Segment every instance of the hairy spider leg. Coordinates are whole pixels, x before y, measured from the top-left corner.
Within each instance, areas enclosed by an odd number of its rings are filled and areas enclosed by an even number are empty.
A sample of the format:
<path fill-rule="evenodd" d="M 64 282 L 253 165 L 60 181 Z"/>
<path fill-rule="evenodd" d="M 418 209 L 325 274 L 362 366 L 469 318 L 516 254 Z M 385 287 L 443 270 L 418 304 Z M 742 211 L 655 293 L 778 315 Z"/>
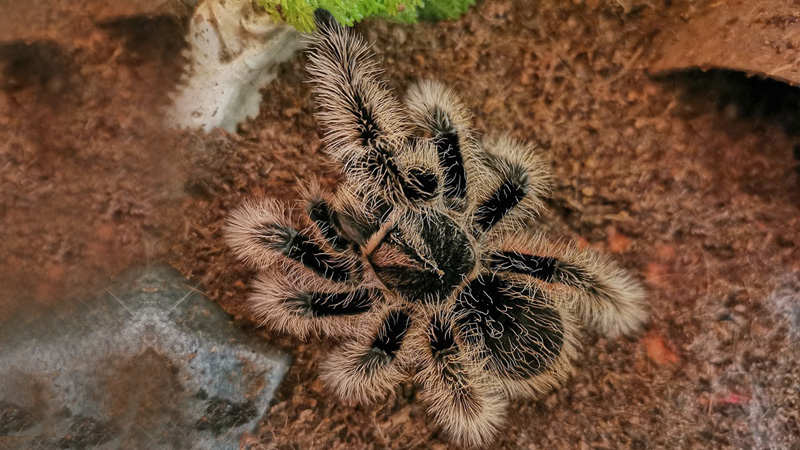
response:
<path fill-rule="evenodd" d="M 568 377 L 571 361 L 577 350 L 576 332 L 577 327 L 571 314 L 557 298 L 536 287 L 534 283 L 522 276 L 485 271 L 474 278 L 456 295 L 454 308 L 457 326 L 463 342 L 477 351 L 485 362 L 485 368 L 511 397 L 540 395 L 561 384 Z"/>
<path fill-rule="evenodd" d="M 644 300 L 644 291 L 631 275 L 607 256 L 588 250 L 582 250 L 573 242 L 565 243 L 548 240 L 544 234 L 527 231 L 516 233 L 503 237 L 499 249 L 492 253 L 490 265 L 493 270 L 527 275 L 547 283 L 556 283 L 566 286 L 572 290 L 570 305 L 582 321 L 604 333 L 612 336 L 634 332 L 642 326 L 648 316 Z"/>
<path fill-rule="evenodd" d="M 479 446 L 487 444 L 494 438 L 505 419 L 508 402 L 506 395 L 490 379 L 487 372 L 483 371 L 480 355 L 471 355 L 468 348 L 461 346 L 457 341 L 454 332 L 454 319 L 451 311 L 439 311 L 432 316 L 419 343 L 413 347 L 422 349 L 422 368 L 414 379 L 422 386 L 421 397 L 435 421 L 449 437 L 464 446 Z"/>
<path fill-rule="evenodd" d="M 346 252 L 351 249 L 353 244 L 348 237 L 345 236 L 340 212 L 335 209 L 329 195 L 322 191 L 317 180 L 313 180 L 307 187 L 301 188 L 301 196 L 306 200 L 306 212 L 309 218 L 316 228 L 320 236 L 337 252 Z"/>
<path fill-rule="evenodd" d="M 315 14 L 318 31 L 315 35 L 308 70 L 312 78 L 319 107 L 316 114 L 318 121 L 326 130 L 327 151 L 332 158 L 342 164 L 346 176 L 360 189 L 359 196 L 370 201 L 376 197 L 391 204 L 428 201 L 438 196 L 439 188 L 438 175 L 424 160 L 419 160 L 416 140 L 411 137 L 409 120 L 400 103 L 379 78 L 381 71 L 374 62 L 368 45 L 350 30 L 336 23 L 326 11 L 318 10 Z"/>
<path fill-rule="evenodd" d="M 389 393 L 401 382 L 409 377 L 408 371 L 414 360 L 413 353 L 406 344 L 408 333 L 412 326 L 412 313 L 407 310 L 387 307 L 379 316 L 377 321 L 363 326 L 361 330 L 374 330 L 356 334 L 354 338 L 332 351 L 320 366 L 320 377 L 327 386 L 345 400 L 362 403 L 370 402 L 384 398 Z"/>
<path fill-rule="evenodd" d="M 260 273 L 253 285 L 253 290 L 248 300 L 251 309 L 262 325 L 268 325 L 278 331 L 291 333 L 303 339 L 310 335 L 327 335 L 339 337 L 351 337 L 360 330 L 365 322 L 369 322 L 385 299 L 379 290 L 368 288 L 354 288 L 346 284 L 336 283 L 299 271 L 285 271 L 278 267 Z"/>
<path fill-rule="evenodd" d="M 506 136 L 484 142 L 483 146 L 486 151 L 485 160 L 495 176 L 486 183 L 495 186 L 478 204 L 473 213 L 473 226 L 477 234 L 483 234 L 498 226 L 505 229 L 511 229 L 527 226 L 524 220 L 538 216 L 539 211 L 544 207 L 542 198 L 548 195 L 550 190 L 550 170 L 542 154 L 533 147 L 519 143 Z"/>
<path fill-rule="evenodd" d="M 226 231 L 226 237 L 229 244 L 240 259 L 257 269 L 266 269 L 277 263 L 287 271 L 307 271 L 333 282 L 342 283 L 355 282 L 360 275 L 361 269 L 361 262 L 352 254 L 336 253 L 326 250 L 324 242 L 314 236 L 312 232 L 298 230 L 293 224 L 289 216 L 290 209 L 275 199 L 263 199 L 259 201 L 245 203 L 231 214 Z"/>
<path fill-rule="evenodd" d="M 289 332 L 303 338 L 310 334 L 322 334 L 348 336 L 357 329 L 361 316 L 373 312 L 376 304 L 383 303 L 383 295 L 375 289 L 357 286 L 361 277 L 361 264 L 353 252 L 338 253 L 329 249 L 334 244 L 325 240 L 324 226 L 316 225 L 318 230 L 299 231 L 291 221 L 289 207 L 274 199 L 263 199 L 245 203 L 231 214 L 226 232 L 227 241 L 235 253 L 249 265 L 262 271 L 253 286 L 253 291 L 249 299 L 252 309 L 261 322 L 281 331 Z M 316 210 L 324 201 L 321 192 L 313 185 L 304 195 L 317 194 Z M 313 223 L 323 219 L 323 213 L 309 215 Z"/>
<path fill-rule="evenodd" d="M 346 251 L 351 245 L 350 241 L 341 234 L 341 224 L 338 212 L 333 209 L 329 202 L 321 198 L 311 200 L 308 205 L 307 212 L 310 218 L 315 224 L 326 241 L 336 250 L 340 252 Z"/>
<path fill-rule="evenodd" d="M 340 231 L 358 247 L 362 249 L 367 242 L 380 228 L 393 211 L 388 202 L 376 196 L 365 198 L 359 197 L 362 188 L 351 181 L 346 181 L 338 186 L 332 204 L 339 217 Z"/>
<path fill-rule="evenodd" d="M 433 81 L 422 81 L 411 86 L 406 95 L 406 106 L 415 125 L 429 135 L 435 147 L 438 161 L 443 173 L 443 195 L 450 210 L 463 211 L 468 203 L 472 189 L 467 189 L 485 177 L 480 173 L 485 166 L 478 161 L 480 150 L 471 132 L 471 116 L 456 95 L 440 83 Z"/>

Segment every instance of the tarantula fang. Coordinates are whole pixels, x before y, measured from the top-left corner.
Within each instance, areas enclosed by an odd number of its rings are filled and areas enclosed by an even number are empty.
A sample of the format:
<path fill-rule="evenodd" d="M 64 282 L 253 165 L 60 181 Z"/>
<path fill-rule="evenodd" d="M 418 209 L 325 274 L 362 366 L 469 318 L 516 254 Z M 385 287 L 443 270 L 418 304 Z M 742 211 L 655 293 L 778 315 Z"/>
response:
<path fill-rule="evenodd" d="M 453 440 L 468 446 L 488 444 L 503 424 L 509 399 L 541 395 L 565 381 L 577 351 L 580 323 L 610 335 L 634 332 L 647 317 L 642 287 L 609 258 L 561 241 L 552 241 L 528 225 L 543 207 L 542 198 L 549 193 L 550 171 L 542 152 L 505 136 L 479 141 L 472 132 L 469 113 L 454 94 L 437 82 L 419 82 L 409 89 L 404 104 L 397 100 L 379 77 L 381 73 L 363 39 L 337 23 L 324 11 L 316 12 L 317 27 L 308 67 L 318 105 L 316 117 L 325 131 L 326 153 L 340 166 L 345 178 L 332 195 L 313 183 L 301 190 L 307 208 L 303 220 L 293 220 L 290 208 L 274 198 L 245 203 L 231 214 L 225 237 L 238 257 L 260 272 L 248 303 L 263 323 L 301 338 L 321 334 L 338 337 L 344 342 L 321 363 L 321 377 L 327 386 L 345 400 L 365 402 L 381 399 L 412 374 L 433 419 Z"/>

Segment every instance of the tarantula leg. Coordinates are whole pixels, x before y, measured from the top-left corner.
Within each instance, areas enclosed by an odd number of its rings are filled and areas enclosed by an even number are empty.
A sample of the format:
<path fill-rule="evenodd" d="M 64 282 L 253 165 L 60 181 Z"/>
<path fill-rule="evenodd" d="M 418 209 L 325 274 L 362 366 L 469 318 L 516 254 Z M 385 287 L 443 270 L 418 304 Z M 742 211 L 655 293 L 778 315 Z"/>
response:
<path fill-rule="evenodd" d="M 407 334 L 411 325 L 411 316 L 409 312 L 401 309 L 389 309 L 381 317 L 379 323 L 375 325 L 376 333 L 360 335 L 354 340 L 344 344 L 329 355 L 320 367 L 322 380 L 344 400 L 359 402 L 370 402 L 383 398 L 408 376 L 407 369 L 412 357 L 405 343 Z"/>
<path fill-rule="evenodd" d="M 345 282 L 351 279 L 354 261 L 328 253 L 315 242 L 312 237 L 293 228 L 268 225 L 259 230 L 259 238 L 263 244 L 273 249 L 278 250 L 288 258 L 297 262 L 325 278 L 337 282 Z"/>
<path fill-rule="evenodd" d="M 292 225 L 284 206 L 274 200 L 270 199 L 245 204 L 231 214 L 226 232 L 226 236 L 230 246 L 240 258 L 254 267 L 263 269 L 279 261 L 291 260 L 326 279 L 336 282 L 350 282 L 360 270 L 359 261 L 350 255 L 334 254 L 325 251 L 312 235 L 298 230 Z"/>
<path fill-rule="evenodd" d="M 329 156 L 343 164 L 345 173 L 362 187 L 361 197 L 378 194 L 394 201 L 427 201 L 437 196 L 439 184 L 436 172 L 416 156 L 420 152 L 412 147 L 420 146 L 411 138 L 409 121 L 399 102 L 379 78 L 380 70 L 373 61 L 367 44 L 350 30 L 336 23 L 327 12 L 318 9 L 315 13 L 318 29 L 308 67 L 314 82 L 319 106 L 317 118 L 326 131 Z"/>
<path fill-rule="evenodd" d="M 344 252 L 350 248 L 351 242 L 343 235 L 340 214 L 333 206 L 320 187 L 318 181 L 312 181 L 308 187 L 301 189 L 301 194 L 307 201 L 306 211 L 309 217 L 316 227 L 320 234 L 331 247 L 339 252 Z"/>
<path fill-rule="evenodd" d="M 404 141 L 409 137 L 408 128 L 401 106 L 378 76 L 383 72 L 372 59 L 372 53 L 362 37 L 337 23 L 324 10 L 316 10 L 315 15 L 318 30 L 314 37 L 314 42 L 307 71 L 311 74 L 320 108 L 317 114 L 318 119 L 327 130 L 326 136 L 332 147 L 332 157 L 343 162 L 353 159 L 363 159 L 363 155 L 350 153 L 357 147 L 364 147 L 360 152 L 368 152 L 380 144 Z"/>
<path fill-rule="evenodd" d="M 450 208 L 459 210 L 465 207 L 468 194 L 468 179 L 473 177 L 480 178 L 475 172 L 481 165 L 475 161 L 477 151 L 475 142 L 470 131 L 470 115 L 453 93 L 437 82 L 423 81 L 410 87 L 407 93 L 406 105 L 415 124 L 429 133 L 435 145 L 439 165 L 443 171 L 443 194 Z"/>
<path fill-rule="evenodd" d="M 447 435 L 460 444 L 466 446 L 481 446 L 491 441 L 504 421 L 508 402 L 504 392 L 493 385 L 485 373 L 481 371 L 479 355 L 470 355 L 467 348 L 460 347 L 455 338 L 453 320 L 450 314 L 436 313 L 427 327 L 423 341 L 413 347 L 424 349 L 424 368 L 416 375 L 416 381 L 422 385 L 421 396 L 428 406 L 428 410 Z"/>
<path fill-rule="evenodd" d="M 502 221 L 506 222 L 511 226 L 523 226 L 525 219 L 535 217 L 543 207 L 542 198 L 549 193 L 550 171 L 543 157 L 535 148 L 518 143 L 505 136 L 483 143 L 488 155 L 487 163 L 499 177 L 494 190 L 487 194 L 476 208 L 473 219 L 475 226 L 479 232 L 487 232 Z"/>
<path fill-rule="evenodd" d="M 347 250 L 351 243 L 340 233 L 341 225 L 339 215 L 326 200 L 320 198 L 312 201 L 308 206 L 308 212 L 309 216 L 325 239 L 334 249 L 341 252 Z"/>
<path fill-rule="evenodd" d="M 405 198 L 413 203 L 424 202 L 435 198 L 439 195 L 441 190 L 440 181 L 440 176 L 437 165 L 437 161 L 431 157 L 433 152 L 428 147 L 429 143 L 423 140 L 416 139 L 411 142 L 411 149 L 398 156 L 398 160 L 402 163 L 405 168 L 404 174 L 400 179 L 401 190 Z"/>
<path fill-rule="evenodd" d="M 382 301 L 382 294 L 374 289 L 362 288 L 350 290 L 344 285 L 331 282 L 303 272 L 284 272 L 275 266 L 266 272 L 262 272 L 254 283 L 249 302 L 256 317 L 260 319 L 262 325 L 269 325 L 280 332 L 288 332 L 304 339 L 310 334 L 325 334 L 335 336 L 349 336 L 359 329 L 359 325 L 374 309 L 374 305 Z"/>
<path fill-rule="evenodd" d="M 395 149 L 409 138 L 408 131 L 400 105 L 378 77 L 381 72 L 373 60 L 368 46 L 361 37 L 335 22 L 325 10 L 316 10 L 315 15 L 318 30 L 308 66 L 308 70 L 315 84 L 315 92 L 319 106 L 317 117 L 320 123 L 326 130 L 326 139 L 329 144 L 328 153 L 336 160 L 343 163 L 347 172 L 370 172 L 378 180 L 399 183 L 400 171 L 394 157 Z"/>
<path fill-rule="evenodd" d="M 560 281 L 569 270 L 565 264 L 553 257 L 547 256 L 530 255 L 512 251 L 499 251 L 491 253 L 491 268 L 498 271 L 511 272 L 528 275 L 546 282 L 553 282 Z"/>
<path fill-rule="evenodd" d="M 525 198 L 528 193 L 529 177 L 526 171 L 521 167 L 511 165 L 510 170 L 505 173 L 501 184 L 477 209 L 474 220 L 477 226 L 484 232 L 488 231 L 502 219 Z"/>
<path fill-rule="evenodd" d="M 572 296 L 572 306 L 583 321 L 609 335 L 626 334 L 635 331 L 642 326 L 647 317 L 644 300 L 644 291 L 631 275 L 606 256 L 589 250 L 582 250 L 574 243 L 564 244 L 547 240 L 543 234 L 527 232 L 511 235 L 504 238 L 499 250 L 492 253 L 490 265 L 494 270 L 524 274 L 549 283 L 560 283 L 576 290 L 579 295 Z"/>
<path fill-rule="evenodd" d="M 571 359 L 576 351 L 575 331 L 577 327 L 566 309 L 531 283 L 517 276 L 491 273 L 481 273 L 474 279 L 457 295 L 455 309 L 456 322 L 466 344 L 475 349 L 485 360 L 487 370 L 498 379 L 506 392 L 512 396 L 541 394 L 562 383 L 567 377 Z"/>
<path fill-rule="evenodd" d="M 337 212 L 341 234 L 358 246 L 363 247 L 369 238 L 375 234 L 391 213 L 392 209 L 385 200 L 374 196 L 363 198 L 358 195 L 360 187 L 351 182 L 345 182 L 338 186 L 333 202 L 333 209 Z"/>

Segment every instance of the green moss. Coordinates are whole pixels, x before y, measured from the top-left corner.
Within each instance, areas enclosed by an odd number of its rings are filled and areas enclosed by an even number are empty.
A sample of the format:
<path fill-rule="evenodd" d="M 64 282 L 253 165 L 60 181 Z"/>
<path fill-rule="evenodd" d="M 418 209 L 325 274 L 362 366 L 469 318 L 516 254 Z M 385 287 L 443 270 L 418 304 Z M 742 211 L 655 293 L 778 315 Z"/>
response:
<path fill-rule="evenodd" d="M 468 9 L 475 4 L 475 0 L 430 0 L 425 2 L 419 13 L 419 18 L 425 20 L 455 20 L 467 12 Z"/>
<path fill-rule="evenodd" d="M 421 19 L 428 20 L 455 19 L 465 13 L 469 7 L 473 5 L 476 0 L 257 0 L 257 3 L 265 9 L 275 21 L 286 22 L 302 32 L 310 32 L 314 30 L 313 12 L 318 8 L 326 9 L 341 23 L 348 26 L 369 17 L 378 17 L 406 23 L 414 23 Z"/>

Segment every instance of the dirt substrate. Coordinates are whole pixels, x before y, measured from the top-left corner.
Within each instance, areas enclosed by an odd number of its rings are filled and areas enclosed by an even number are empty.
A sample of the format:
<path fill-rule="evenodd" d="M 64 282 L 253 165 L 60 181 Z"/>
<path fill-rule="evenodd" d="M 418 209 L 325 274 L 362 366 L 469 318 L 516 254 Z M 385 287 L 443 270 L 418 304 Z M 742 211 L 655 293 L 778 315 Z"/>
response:
<path fill-rule="evenodd" d="M 519 2 L 488 0 L 457 22 L 409 26 L 370 21 L 357 27 L 374 46 L 392 87 L 400 92 L 415 79 L 437 78 L 454 87 L 474 114 L 479 134 L 507 132 L 516 138 L 537 143 L 550 158 L 556 186 L 539 226 L 553 234 L 581 239 L 592 248 L 611 253 L 647 284 L 653 321 L 638 336 L 610 340 L 588 332 L 574 375 L 566 386 L 537 401 L 513 401 L 508 425 L 498 439 L 498 448 L 799 448 L 800 436 L 800 187 L 792 129 L 726 87 L 754 81 L 681 76 L 655 80 L 644 74 L 652 43 L 662 23 L 678 9 L 669 2 Z M 0 323 L 16 314 L 80 299 L 106 287 L 126 266 L 157 260 L 169 261 L 254 333 L 294 354 L 295 361 L 265 422 L 242 442 L 258 448 L 446 448 L 450 446 L 426 415 L 414 384 L 399 386 L 396 397 L 377 405 L 346 405 L 326 391 L 316 377 L 316 366 L 335 342 L 303 341 L 255 327 L 244 304 L 251 273 L 229 255 L 221 234 L 227 212 L 247 198 L 264 195 L 294 200 L 298 181 L 320 176 L 325 187 L 335 186 L 337 171 L 325 162 L 302 54 L 281 67 L 279 79 L 265 90 L 260 116 L 242 125 L 237 134 L 161 130 L 159 116 L 180 78 L 182 21 L 143 17 L 70 27 L 70 36 L 30 45 L 19 42 L 0 46 L 0 221 Z"/>

